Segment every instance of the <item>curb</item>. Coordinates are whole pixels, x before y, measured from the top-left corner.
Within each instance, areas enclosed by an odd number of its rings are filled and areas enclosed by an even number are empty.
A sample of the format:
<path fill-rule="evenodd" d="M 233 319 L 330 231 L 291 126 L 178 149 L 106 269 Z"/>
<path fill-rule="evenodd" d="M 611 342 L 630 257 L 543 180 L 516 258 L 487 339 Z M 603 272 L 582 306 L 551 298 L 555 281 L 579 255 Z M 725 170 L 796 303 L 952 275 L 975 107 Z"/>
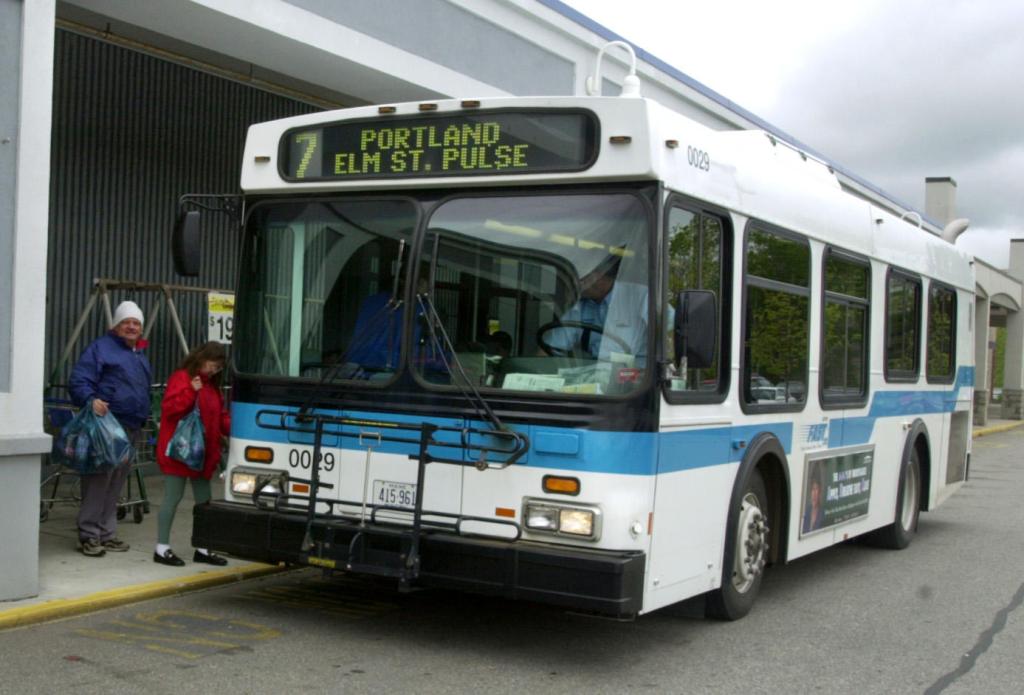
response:
<path fill-rule="evenodd" d="M 1024 425 L 1024 420 L 1023 420 L 1010 423 L 981 428 L 973 430 L 972 434 L 974 438 L 977 438 L 992 434 L 1008 431 Z"/>
<path fill-rule="evenodd" d="M 270 565 L 254 563 L 234 568 L 206 572 L 192 576 L 164 580 L 103 591 L 72 599 L 57 599 L 34 605 L 0 611 L 0 631 L 84 614 L 146 600 L 180 594 L 273 574 L 292 569 L 282 565 Z"/>

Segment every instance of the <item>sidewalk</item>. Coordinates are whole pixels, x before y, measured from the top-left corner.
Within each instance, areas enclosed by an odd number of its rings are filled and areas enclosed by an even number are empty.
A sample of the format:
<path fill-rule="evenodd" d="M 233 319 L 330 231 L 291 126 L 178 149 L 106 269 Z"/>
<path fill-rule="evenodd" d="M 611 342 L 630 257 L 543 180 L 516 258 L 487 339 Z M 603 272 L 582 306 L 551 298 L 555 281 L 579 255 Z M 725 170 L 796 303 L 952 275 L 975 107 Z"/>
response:
<path fill-rule="evenodd" d="M 1006 431 L 1024 425 L 1024 420 L 1006 420 L 994 418 L 990 418 L 984 427 L 975 427 L 973 431 L 973 438 L 982 437 L 991 434 Z"/>
<path fill-rule="evenodd" d="M 283 571 L 280 567 L 231 559 L 224 568 L 192 563 L 191 531 L 193 502 L 189 485 L 177 512 L 172 532 L 171 545 L 186 562 L 184 567 L 176 568 L 155 563 L 152 559 L 157 531 L 157 516 L 163 495 L 163 477 L 158 474 L 145 476 L 150 511 L 139 524 L 133 523 L 131 509 L 119 524 L 119 536 L 132 546 L 125 553 L 109 553 L 99 558 L 86 557 L 76 551 L 77 535 L 76 527 L 77 503 L 58 503 L 53 506 L 46 521 L 40 524 L 39 574 L 40 580 L 39 595 L 35 598 L 0 603 L 0 630 L 66 617 L 125 604 L 204 588 Z M 975 428 L 972 435 L 976 438 L 1022 426 L 1024 421 L 991 419 L 985 427 Z M 221 495 L 222 483 L 213 480 L 214 497 Z M 73 483 L 73 476 L 65 479 Z"/>
<path fill-rule="evenodd" d="M 84 556 L 77 551 L 76 502 L 56 503 L 40 526 L 39 555 L 39 596 L 16 601 L 0 602 L 0 629 L 26 625 L 75 615 L 143 600 L 180 593 L 282 571 L 280 567 L 232 559 L 223 567 L 192 563 L 191 537 L 193 500 L 190 485 L 178 508 L 171 534 L 171 546 L 186 562 L 185 567 L 172 567 L 155 563 L 152 558 L 157 532 L 157 516 L 163 495 L 163 476 L 158 474 L 144 476 L 150 512 L 136 525 L 131 508 L 118 524 L 118 536 L 132 546 L 127 552 L 110 553 L 98 558 Z M 74 486 L 74 476 L 65 476 L 61 484 L 61 497 Z M 221 496 L 222 483 L 216 479 L 212 480 L 215 497 Z M 138 498 L 133 474 L 133 494 Z"/>

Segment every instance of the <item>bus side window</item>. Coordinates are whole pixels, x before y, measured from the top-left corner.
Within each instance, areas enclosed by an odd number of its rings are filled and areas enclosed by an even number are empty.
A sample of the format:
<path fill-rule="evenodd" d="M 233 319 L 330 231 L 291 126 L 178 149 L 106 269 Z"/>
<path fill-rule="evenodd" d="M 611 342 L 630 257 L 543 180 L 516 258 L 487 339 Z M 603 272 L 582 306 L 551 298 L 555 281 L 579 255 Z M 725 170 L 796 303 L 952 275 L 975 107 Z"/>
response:
<path fill-rule="evenodd" d="M 822 346 L 821 355 L 821 400 L 824 407 L 838 407 L 862 404 L 867 397 L 868 381 L 868 353 L 870 322 L 870 266 L 866 260 L 846 255 L 831 247 L 826 250 L 824 264 Z"/>
<path fill-rule="evenodd" d="M 932 281 L 929 286 L 928 301 L 926 368 L 926 377 L 929 383 L 952 383 L 954 379 L 956 348 L 956 292 L 951 288 Z"/>
<path fill-rule="evenodd" d="M 766 407 L 801 409 L 805 403 L 808 366 L 810 326 L 810 246 L 806 239 L 785 231 L 772 228 L 762 223 L 752 223 L 748 230 L 745 248 L 745 312 L 743 333 L 744 347 L 742 370 L 742 404 L 760 409 Z"/>
<path fill-rule="evenodd" d="M 886 282 L 885 368 L 884 374 L 887 382 L 917 382 L 920 371 L 921 305 L 922 290 L 920 278 L 890 267 Z"/>
<path fill-rule="evenodd" d="M 667 284 L 666 353 L 671 360 L 678 353 L 682 358 L 675 364 L 676 370 L 669 382 L 670 391 L 680 393 L 718 393 L 723 387 L 719 365 L 721 360 L 723 313 L 727 308 L 723 299 L 723 254 L 725 247 L 725 224 L 720 217 L 694 209 L 674 206 L 669 210 L 667 228 L 668 280 Z M 676 312 L 680 311 L 679 301 L 695 289 L 709 292 L 715 299 L 715 321 L 711 331 L 714 343 L 711 359 L 705 363 L 696 363 L 686 358 L 684 346 L 675 345 L 677 331 L 673 330 Z"/>

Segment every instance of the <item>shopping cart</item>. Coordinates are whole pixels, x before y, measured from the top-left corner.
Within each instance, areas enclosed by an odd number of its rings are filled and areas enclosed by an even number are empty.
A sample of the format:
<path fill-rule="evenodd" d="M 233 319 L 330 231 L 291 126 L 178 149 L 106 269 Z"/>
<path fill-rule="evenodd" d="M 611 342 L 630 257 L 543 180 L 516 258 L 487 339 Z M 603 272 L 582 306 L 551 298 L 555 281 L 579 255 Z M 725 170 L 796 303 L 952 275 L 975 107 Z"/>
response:
<path fill-rule="evenodd" d="M 81 503 L 80 476 L 78 472 L 55 461 L 48 453 L 43 456 L 40 490 L 40 522 L 45 522 L 55 504 L 77 504 Z M 144 442 L 139 448 L 126 481 L 125 491 L 118 501 L 117 518 L 122 521 L 130 510 L 134 523 L 141 523 L 145 513 L 149 513 L 150 507 L 146 492 L 142 467 L 152 460 L 155 443 L 155 430 L 150 422 L 144 428 Z M 77 408 L 67 399 L 46 397 L 44 401 L 44 422 L 46 431 L 54 437 L 58 436 L 62 428 L 71 421 L 77 412 Z"/>

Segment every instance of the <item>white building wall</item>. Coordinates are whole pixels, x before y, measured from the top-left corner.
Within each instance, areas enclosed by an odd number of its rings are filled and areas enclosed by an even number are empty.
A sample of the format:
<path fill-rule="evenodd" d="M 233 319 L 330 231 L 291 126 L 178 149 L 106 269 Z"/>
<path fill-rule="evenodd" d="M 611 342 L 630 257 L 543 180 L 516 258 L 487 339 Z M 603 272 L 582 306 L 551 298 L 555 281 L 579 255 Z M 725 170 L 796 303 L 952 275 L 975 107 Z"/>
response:
<path fill-rule="evenodd" d="M 3 183 L 14 186 L 13 245 L 10 308 L 12 332 L 9 390 L 0 392 L 0 556 L 0 600 L 21 598 L 38 594 L 38 556 L 40 453 L 49 450 L 49 437 L 43 433 L 42 419 L 44 332 L 48 208 L 52 74 L 55 0 L 35 0 L 23 3 L 13 0 L 20 7 L 20 67 L 15 94 L 8 96 L 18 102 L 18 128 L 16 137 L 7 145 L 17 147 L 14 181 Z"/>
<path fill-rule="evenodd" d="M 1020 310 L 1007 315 L 1007 332 L 1005 358 L 1003 400 L 1002 413 L 1004 418 L 1017 419 L 1024 419 L 1024 315 Z M 1009 274 L 1018 282 L 1024 283 L 1024 239 L 1015 239 L 1011 241 Z"/>

